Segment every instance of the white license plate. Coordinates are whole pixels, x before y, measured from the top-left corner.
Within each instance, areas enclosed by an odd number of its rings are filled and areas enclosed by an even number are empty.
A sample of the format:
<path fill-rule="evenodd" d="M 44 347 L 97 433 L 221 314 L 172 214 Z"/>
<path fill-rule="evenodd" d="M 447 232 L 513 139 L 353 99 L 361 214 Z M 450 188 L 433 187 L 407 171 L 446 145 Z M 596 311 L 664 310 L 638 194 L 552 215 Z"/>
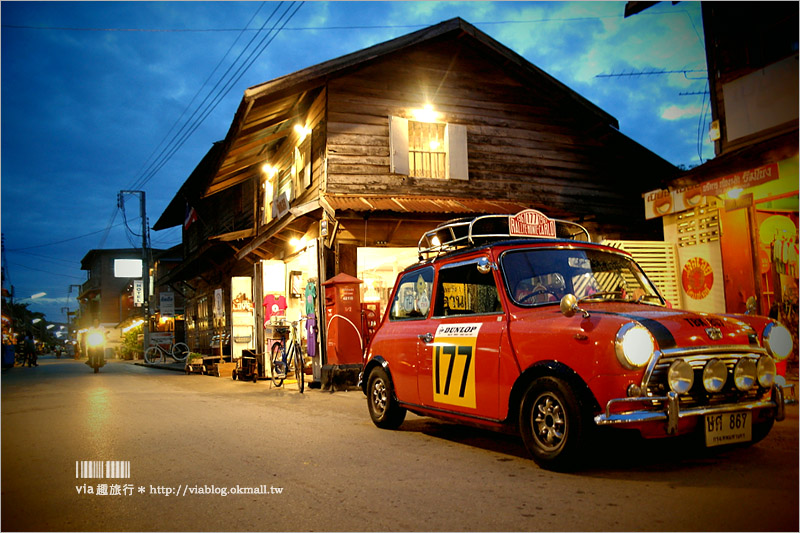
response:
<path fill-rule="evenodd" d="M 708 447 L 743 442 L 748 442 L 752 440 L 752 413 L 745 411 L 717 414 L 705 415 L 705 430 L 706 446 Z"/>

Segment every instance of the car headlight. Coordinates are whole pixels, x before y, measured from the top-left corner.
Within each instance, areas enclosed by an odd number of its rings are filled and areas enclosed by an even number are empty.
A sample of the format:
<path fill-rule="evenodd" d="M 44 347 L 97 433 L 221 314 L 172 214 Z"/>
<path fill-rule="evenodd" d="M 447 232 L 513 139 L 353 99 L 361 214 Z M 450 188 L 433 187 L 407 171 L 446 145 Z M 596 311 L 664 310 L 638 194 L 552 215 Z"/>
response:
<path fill-rule="evenodd" d="M 743 392 L 747 391 L 754 387 L 757 379 L 757 364 L 753 359 L 747 358 L 741 358 L 734 367 L 734 383 L 737 389 Z"/>
<path fill-rule="evenodd" d="M 759 386 L 766 388 L 770 388 L 775 383 L 777 371 L 775 361 L 769 356 L 763 356 L 759 358 L 757 365 L 757 371 Z"/>
<path fill-rule="evenodd" d="M 615 340 L 615 349 L 618 360 L 623 367 L 630 370 L 635 370 L 644 367 L 650 360 L 656 348 L 656 343 L 649 331 L 643 326 L 637 322 L 631 322 L 622 326 L 617 333 Z"/>
<path fill-rule="evenodd" d="M 763 334 L 764 344 L 768 351 L 776 360 L 781 361 L 785 360 L 792 353 L 793 343 L 791 335 L 787 328 L 780 324 L 775 322 L 770 322 L 765 328 Z"/>
<path fill-rule="evenodd" d="M 710 393 L 716 393 L 721 391 L 724 387 L 727 380 L 728 371 L 726 365 L 720 360 L 715 358 L 708 361 L 704 367 L 702 377 L 705 390 Z"/>
<path fill-rule="evenodd" d="M 694 383 L 694 372 L 690 364 L 680 358 L 671 364 L 668 370 L 668 383 L 671 390 L 679 394 L 687 393 L 692 387 Z"/>

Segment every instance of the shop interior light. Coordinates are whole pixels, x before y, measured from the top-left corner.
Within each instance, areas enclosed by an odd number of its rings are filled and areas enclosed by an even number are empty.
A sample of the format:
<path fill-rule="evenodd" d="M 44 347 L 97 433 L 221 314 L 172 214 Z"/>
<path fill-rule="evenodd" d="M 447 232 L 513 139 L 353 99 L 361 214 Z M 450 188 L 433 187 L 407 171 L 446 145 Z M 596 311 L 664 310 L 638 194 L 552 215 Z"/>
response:
<path fill-rule="evenodd" d="M 296 249 L 294 250 L 299 250 L 305 248 L 306 246 L 306 242 L 307 242 L 305 237 L 303 237 L 299 239 L 297 238 L 293 238 L 290 240 L 290 244 Z"/>
<path fill-rule="evenodd" d="M 435 150 L 439 149 L 440 145 L 440 142 L 437 140 L 432 140 L 430 143 L 430 148 L 431 150 Z"/>

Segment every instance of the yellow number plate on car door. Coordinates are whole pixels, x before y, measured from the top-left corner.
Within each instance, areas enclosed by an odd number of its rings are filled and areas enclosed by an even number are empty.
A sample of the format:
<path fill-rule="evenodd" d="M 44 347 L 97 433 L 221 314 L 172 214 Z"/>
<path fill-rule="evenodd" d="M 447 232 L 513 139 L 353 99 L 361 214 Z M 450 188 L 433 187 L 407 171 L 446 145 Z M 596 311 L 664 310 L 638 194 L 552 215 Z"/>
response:
<path fill-rule="evenodd" d="M 464 407 L 476 408 L 475 367 L 475 355 L 477 339 L 481 324 L 476 324 L 463 324 L 439 325 L 433 342 L 433 398 L 435 402 Z"/>

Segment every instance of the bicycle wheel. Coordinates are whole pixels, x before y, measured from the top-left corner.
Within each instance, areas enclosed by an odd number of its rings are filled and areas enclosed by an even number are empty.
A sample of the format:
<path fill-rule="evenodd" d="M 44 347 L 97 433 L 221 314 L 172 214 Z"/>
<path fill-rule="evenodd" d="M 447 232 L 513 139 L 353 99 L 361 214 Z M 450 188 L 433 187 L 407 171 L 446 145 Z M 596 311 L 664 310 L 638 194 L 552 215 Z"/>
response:
<path fill-rule="evenodd" d="M 161 360 L 162 356 L 162 352 L 158 346 L 152 346 L 146 350 L 144 354 L 144 359 L 147 364 L 152 364 L 156 362 Z"/>
<path fill-rule="evenodd" d="M 292 354 L 294 358 L 294 370 L 298 385 L 298 389 L 300 393 L 304 393 L 304 387 L 305 383 L 304 376 L 304 364 L 303 360 L 302 351 L 299 346 L 295 343 L 292 347 Z"/>
<path fill-rule="evenodd" d="M 174 360 L 181 363 L 185 362 L 187 358 L 190 351 L 188 345 L 182 342 L 177 342 L 172 348 L 171 354 Z"/>
<path fill-rule="evenodd" d="M 273 384 L 277 387 L 281 386 L 286 376 L 286 364 L 283 360 L 284 354 L 283 344 L 277 343 L 273 345 L 271 357 L 270 361 L 271 365 L 271 377 Z"/>

